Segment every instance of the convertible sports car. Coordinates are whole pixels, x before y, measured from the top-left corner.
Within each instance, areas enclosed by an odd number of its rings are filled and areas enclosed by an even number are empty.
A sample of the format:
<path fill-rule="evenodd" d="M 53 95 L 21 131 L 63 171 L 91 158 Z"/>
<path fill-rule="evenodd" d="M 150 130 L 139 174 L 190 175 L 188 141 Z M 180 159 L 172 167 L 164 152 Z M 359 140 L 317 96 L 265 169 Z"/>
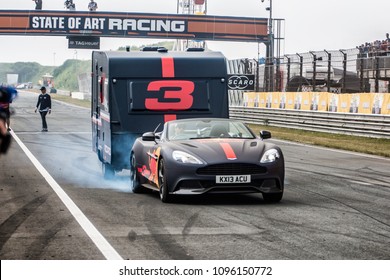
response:
<path fill-rule="evenodd" d="M 280 148 L 272 144 L 264 142 L 263 139 L 272 138 L 269 131 L 261 131 L 258 138 L 243 122 L 229 119 L 203 118 L 201 119 L 186 119 L 166 122 L 161 132 L 148 132 L 136 140 L 133 146 L 131 154 L 131 169 L 132 189 L 134 193 L 142 192 L 147 188 L 159 191 L 161 200 L 168 203 L 175 194 L 188 195 L 210 193 L 246 193 L 255 192 L 262 193 L 264 200 L 268 202 L 278 202 L 282 199 L 284 188 L 284 158 Z"/>

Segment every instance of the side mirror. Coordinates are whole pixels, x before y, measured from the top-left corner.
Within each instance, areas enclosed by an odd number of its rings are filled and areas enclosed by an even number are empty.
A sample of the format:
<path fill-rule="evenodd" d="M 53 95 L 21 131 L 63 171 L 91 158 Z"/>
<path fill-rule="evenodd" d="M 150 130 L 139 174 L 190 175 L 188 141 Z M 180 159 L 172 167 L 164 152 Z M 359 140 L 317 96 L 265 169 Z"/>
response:
<path fill-rule="evenodd" d="M 263 140 L 266 139 L 270 139 L 271 137 L 271 132 L 267 131 L 260 131 L 260 136 Z"/>
<path fill-rule="evenodd" d="M 142 135 L 142 140 L 145 141 L 155 141 L 156 137 L 154 132 L 147 132 Z"/>

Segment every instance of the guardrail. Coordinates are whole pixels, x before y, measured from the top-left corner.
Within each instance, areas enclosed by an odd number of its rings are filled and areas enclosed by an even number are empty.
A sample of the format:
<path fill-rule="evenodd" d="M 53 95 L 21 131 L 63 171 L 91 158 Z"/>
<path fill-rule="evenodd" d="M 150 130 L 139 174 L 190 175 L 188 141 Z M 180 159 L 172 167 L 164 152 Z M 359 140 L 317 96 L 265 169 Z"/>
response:
<path fill-rule="evenodd" d="M 360 136 L 390 139 L 390 115 L 374 115 L 364 114 L 342 113 L 315 111 L 291 110 L 281 109 L 259 108 L 255 108 L 232 106 L 230 108 L 230 118 L 238 119 L 247 123 L 282 127 L 332 133 L 346 134 Z"/>

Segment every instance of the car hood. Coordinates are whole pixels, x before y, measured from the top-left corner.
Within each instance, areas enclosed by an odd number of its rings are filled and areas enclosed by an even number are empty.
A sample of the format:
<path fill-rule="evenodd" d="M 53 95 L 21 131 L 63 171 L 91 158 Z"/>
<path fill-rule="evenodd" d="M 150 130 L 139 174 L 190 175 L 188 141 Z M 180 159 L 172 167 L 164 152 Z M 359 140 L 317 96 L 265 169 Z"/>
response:
<path fill-rule="evenodd" d="M 258 162 L 266 149 L 266 143 L 259 139 L 229 139 L 220 138 L 216 139 L 197 139 L 171 142 L 171 150 L 178 150 L 187 152 L 196 156 L 210 164 L 229 161 L 246 162 Z"/>

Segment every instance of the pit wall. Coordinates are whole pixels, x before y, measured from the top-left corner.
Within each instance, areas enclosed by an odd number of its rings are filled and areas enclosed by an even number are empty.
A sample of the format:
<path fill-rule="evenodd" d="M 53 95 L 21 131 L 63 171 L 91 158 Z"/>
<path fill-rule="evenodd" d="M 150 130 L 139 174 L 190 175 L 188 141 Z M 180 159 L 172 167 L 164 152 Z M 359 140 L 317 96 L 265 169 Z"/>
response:
<path fill-rule="evenodd" d="M 340 94 L 324 92 L 245 92 L 243 95 L 243 107 L 264 108 L 299 110 L 320 111 L 347 113 L 376 114 L 381 114 L 390 115 L 390 93 L 366 93 Z"/>

